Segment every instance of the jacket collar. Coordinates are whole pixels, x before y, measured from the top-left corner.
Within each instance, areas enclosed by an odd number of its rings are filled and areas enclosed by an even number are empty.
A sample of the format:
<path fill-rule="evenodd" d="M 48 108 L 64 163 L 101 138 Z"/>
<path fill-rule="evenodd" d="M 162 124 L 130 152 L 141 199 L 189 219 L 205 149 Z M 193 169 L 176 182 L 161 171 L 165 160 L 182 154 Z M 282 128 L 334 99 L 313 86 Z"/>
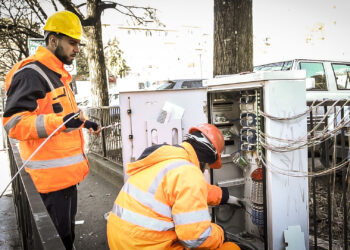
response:
<path fill-rule="evenodd" d="M 33 55 L 26 58 L 15 64 L 11 70 L 10 70 L 6 76 L 6 89 L 7 91 L 11 83 L 13 75 L 14 75 L 17 70 L 29 63 L 37 60 L 38 61 L 47 67 L 51 70 L 59 74 L 61 77 L 60 79 L 62 80 L 64 84 L 68 84 L 71 82 L 72 78 L 70 74 L 65 70 L 62 62 L 50 51 L 47 48 L 40 46 L 37 50 L 36 54 Z"/>
<path fill-rule="evenodd" d="M 61 79 L 64 83 L 68 84 L 70 83 L 72 78 L 70 74 L 65 70 L 64 65 L 51 51 L 44 47 L 40 46 L 37 50 L 34 58 L 47 67 L 51 70 L 61 75 Z"/>

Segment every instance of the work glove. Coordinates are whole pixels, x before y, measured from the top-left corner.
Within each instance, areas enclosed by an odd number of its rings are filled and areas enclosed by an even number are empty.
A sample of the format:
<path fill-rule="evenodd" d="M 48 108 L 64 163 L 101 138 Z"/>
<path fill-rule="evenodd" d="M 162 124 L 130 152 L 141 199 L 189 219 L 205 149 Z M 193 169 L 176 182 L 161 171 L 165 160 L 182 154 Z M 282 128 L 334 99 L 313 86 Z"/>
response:
<path fill-rule="evenodd" d="M 220 203 L 221 204 L 228 204 L 235 205 L 240 207 L 242 206 L 242 202 L 241 199 L 237 198 L 237 197 L 230 195 L 227 187 L 220 187 L 222 191 L 222 197 Z"/>
<path fill-rule="evenodd" d="M 95 131 L 99 130 L 98 129 L 98 124 L 90 120 L 86 120 L 84 124 L 84 128 L 90 129 L 91 128 Z"/>
<path fill-rule="evenodd" d="M 227 201 L 227 204 L 230 204 L 235 205 L 241 207 L 243 206 L 242 200 L 241 199 L 234 196 L 230 195 Z"/>
<path fill-rule="evenodd" d="M 71 119 L 66 123 L 65 124 L 66 128 L 79 128 L 83 123 L 84 122 L 79 119 L 79 115 L 78 115 L 75 113 L 71 113 L 67 114 L 67 115 L 63 117 L 63 121 L 65 122 L 70 118 L 75 115 L 77 116 Z"/>

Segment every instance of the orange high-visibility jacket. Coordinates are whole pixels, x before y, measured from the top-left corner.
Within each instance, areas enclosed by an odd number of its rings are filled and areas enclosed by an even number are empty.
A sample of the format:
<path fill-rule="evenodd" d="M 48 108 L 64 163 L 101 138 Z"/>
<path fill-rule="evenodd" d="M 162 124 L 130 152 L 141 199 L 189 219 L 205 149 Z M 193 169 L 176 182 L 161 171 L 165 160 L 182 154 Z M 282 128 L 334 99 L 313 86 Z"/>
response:
<path fill-rule="evenodd" d="M 118 195 L 108 219 L 107 230 L 108 240 L 110 249 L 176 249 L 199 248 L 215 249 L 222 246 L 224 238 L 223 231 L 221 227 L 211 222 L 207 201 L 213 204 L 220 202 L 222 194 L 220 188 L 216 188 L 216 197 L 208 198 L 209 187 L 199 167 L 199 163 L 195 151 L 191 145 L 185 142 L 180 147 L 167 145 L 161 146 L 144 158 L 127 165 L 127 172 L 130 176 Z"/>
<path fill-rule="evenodd" d="M 47 49 L 43 47 L 39 47 L 36 54 L 25 59 L 16 64 L 6 76 L 7 101 L 3 119 L 3 125 L 9 137 L 19 140 L 20 155 L 23 161 L 27 160 L 30 156 L 51 133 L 63 123 L 63 117 L 68 114 L 76 111 L 77 107 L 74 97 L 69 85 L 71 78 L 70 74 L 64 69 L 63 64 L 56 56 Z M 41 193 L 47 193 L 63 189 L 76 184 L 83 180 L 89 171 L 88 163 L 83 151 L 84 145 L 83 135 L 81 129 L 68 129 L 63 126 L 33 157 L 26 166 L 26 170 L 30 175 L 37 189 Z"/>

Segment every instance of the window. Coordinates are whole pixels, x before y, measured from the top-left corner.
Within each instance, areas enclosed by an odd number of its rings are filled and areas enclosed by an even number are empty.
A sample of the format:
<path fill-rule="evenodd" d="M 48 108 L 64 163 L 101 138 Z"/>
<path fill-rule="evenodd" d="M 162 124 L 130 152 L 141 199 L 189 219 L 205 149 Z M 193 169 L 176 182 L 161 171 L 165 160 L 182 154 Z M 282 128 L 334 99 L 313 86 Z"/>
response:
<path fill-rule="evenodd" d="M 326 78 L 325 73 L 323 66 L 323 63 L 315 62 L 300 62 L 299 67 L 299 69 L 303 69 L 306 70 L 306 77 L 309 78 L 314 78 L 315 80 L 315 86 L 314 90 L 327 90 Z"/>
<path fill-rule="evenodd" d="M 183 88 L 197 88 L 202 87 L 202 81 L 200 80 L 198 81 L 184 81 L 181 87 L 181 88 L 185 89 Z"/>
<path fill-rule="evenodd" d="M 166 81 L 168 82 L 163 83 L 155 89 L 157 89 L 157 90 L 172 89 L 173 89 L 176 83 L 177 82 L 170 81 Z"/>
<path fill-rule="evenodd" d="M 281 62 L 268 64 L 264 65 L 256 66 L 254 68 L 254 72 L 261 71 L 284 71 L 291 70 L 291 69 L 293 62 L 294 61 L 284 61 L 286 62 Z"/>
<path fill-rule="evenodd" d="M 291 70 L 293 63 L 293 61 L 288 61 L 284 62 L 284 63 L 281 70 L 284 71 Z"/>
<path fill-rule="evenodd" d="M 349 90 L 350 88 L 350 82 L 349 84 L 350 78 L 350 65 L 342 64 L 332 64 L 332 66 L 335 76 L 338 90 Z"/>

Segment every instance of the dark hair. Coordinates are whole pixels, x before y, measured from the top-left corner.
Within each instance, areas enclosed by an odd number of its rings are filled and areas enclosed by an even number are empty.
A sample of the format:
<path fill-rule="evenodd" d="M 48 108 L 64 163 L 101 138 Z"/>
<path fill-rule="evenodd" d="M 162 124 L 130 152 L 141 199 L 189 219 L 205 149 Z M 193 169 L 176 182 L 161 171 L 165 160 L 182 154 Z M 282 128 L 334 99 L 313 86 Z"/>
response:
<path fill-rule="evenodd" d="M 63 39 L 62 38 L 67 35 L 65 35 L 61 33 L 58 33 L 49 31 L 45 31 L 44 34 L 44 36 L 46 47 L 49 43 L 49 38 L 52 34 L 53 35 L 59 39 Z"/>

